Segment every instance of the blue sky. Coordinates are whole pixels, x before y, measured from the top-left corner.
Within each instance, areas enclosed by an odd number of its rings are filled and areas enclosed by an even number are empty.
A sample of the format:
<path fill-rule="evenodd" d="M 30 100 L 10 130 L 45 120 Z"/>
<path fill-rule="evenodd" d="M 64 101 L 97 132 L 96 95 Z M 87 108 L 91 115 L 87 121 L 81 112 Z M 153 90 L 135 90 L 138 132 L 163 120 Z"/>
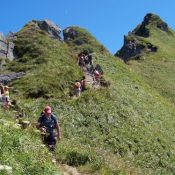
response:
<path fill-rule="evenodd" d="M 0 16 L 0 32 L 7 34 L 9 30 L 15 32 L 19 30 L 28 22 L 33 19 L 40 20 L 46 19 L 46 18 L 51 20 L 58 25 L 63 29 L 71 25 L 77 25 L 81 27 L 85 28 L 97 38 L 111 53 L 115 53 L 119 49 L 120 49 L 123 43 L 123 36 L 136 27 L 143 19 L 146 13 L 152 12 L 158 15 L 165 21 L 166 21 L 171 28 L 175 29 L 175 9 L 174 11 L 175 4 L 175 0 L 0 0 L 1 7 Z"/>

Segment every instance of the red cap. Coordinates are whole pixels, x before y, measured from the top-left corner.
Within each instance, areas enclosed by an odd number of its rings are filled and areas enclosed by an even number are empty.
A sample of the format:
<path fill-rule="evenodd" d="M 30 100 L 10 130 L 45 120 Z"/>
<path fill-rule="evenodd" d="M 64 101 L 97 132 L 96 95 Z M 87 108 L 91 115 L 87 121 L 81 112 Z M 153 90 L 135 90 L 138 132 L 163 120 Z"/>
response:
<path fill-rule="evenodd" d="M 47 113 L 52 113 L 52 110 L 50 106 L 46 106 L 44 109 L 44 112 Z"/>

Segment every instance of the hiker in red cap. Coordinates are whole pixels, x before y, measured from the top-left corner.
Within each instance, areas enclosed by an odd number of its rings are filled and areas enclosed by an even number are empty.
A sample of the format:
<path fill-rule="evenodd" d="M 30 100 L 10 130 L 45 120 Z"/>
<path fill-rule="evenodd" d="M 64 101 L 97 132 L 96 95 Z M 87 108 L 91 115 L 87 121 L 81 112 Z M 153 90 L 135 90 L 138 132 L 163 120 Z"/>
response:
<path fill-rule="evenodd" d="M 44 134 L 44 136 L 43 140 L 45 144 L 47 144 L 50 150 L 54 150 L 55 149 L 56 141 L 56 136 L 59 141 L 61 138 L 61 133 L 59 123 L 55 116 L 52 114 L 52 110 L 50 106 L 46 106 L 39 119 L 38 120 L 37 128 L 41 130 L 40 131 Z M 55 131 L 56 129 L 56 133 Z"/>

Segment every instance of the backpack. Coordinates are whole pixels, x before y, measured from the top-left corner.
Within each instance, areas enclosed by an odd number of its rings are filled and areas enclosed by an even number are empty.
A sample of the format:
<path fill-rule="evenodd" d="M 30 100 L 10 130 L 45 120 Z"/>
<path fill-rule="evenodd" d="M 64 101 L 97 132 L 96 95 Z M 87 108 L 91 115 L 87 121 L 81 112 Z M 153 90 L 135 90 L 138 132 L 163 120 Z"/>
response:
<path fill-rule="evenodd" d="M 99 76 L 100 75 L 99 71 L 95 70 L 94 72 L 95 76 Z"/>

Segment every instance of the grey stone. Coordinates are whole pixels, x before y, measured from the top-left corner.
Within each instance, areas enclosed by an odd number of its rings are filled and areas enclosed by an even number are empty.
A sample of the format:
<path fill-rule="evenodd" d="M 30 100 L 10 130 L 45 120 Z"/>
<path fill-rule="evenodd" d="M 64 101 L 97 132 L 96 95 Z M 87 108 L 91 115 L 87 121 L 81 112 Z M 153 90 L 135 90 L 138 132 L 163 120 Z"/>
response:
<path fill-rule="evenodd" d="M 72 27 L 68 27 L 64 30 L 63 31 L 64 41 L 74 40 L 77 36 L 78 34 L 76 30 L 75 31 Z"/>
<path fill-rule="evenodd" d="M 20 73 L 14 73 L 10 74 L 0 75 L 0 82 L 4 82 L 7 83 L 20 78 L 24 76 L 26 73 L 22 72 L 18 72 Z"/>
<path fill-rule="evenodd" d="M 13 50 L 14 50 L 14 43 L 13 42 L 9 42 L 8 45 L 8 46 L 7 50 L 8 48 L 7 53 L 7 58 L 11 60 L 13 60 L 15 58 Z"/>
<path fill-rule="evenodd" d="M 6 58 L 7 52 L 7 44 L 8 46 L 6 38 L 4 37 L 2 33 L 0 33 L 0 57 L 5 58 Z"/>
<path fill-rule="evenodd" d="M 62 40 L 60 35 L 61 31 L 61 28 L 57 25 L 55 24 L 51 21 L 47 19 L 43 21 L 36 21 L 36 22 L 41 30 L 46 31 L 49 35 L 51 38 L 60 40 L 60 41 Z"/>
<path fill-rule="evenodd" d="M 13 60 L 15 58 L 14 55 L 13 51 L 14 49 L 14 44 L 11 40 L 11 42 L 8 42 L 5 36 L 1 33 L 0 34 L 0 57 L 3 58 L 7 58 L 11 60 Z"/>
<path fill-rule="evenodd" d="M 157 47 L 150 43 L 146 43 L 140 42 L 134 34 L 129 33 L 129 35 L 128 36 L 124 36 L 124 43 L 123 47 L 114 55 L 124 60 L 125 64 L 128 60 L 133 59 L 139 59 L 141 54 L 144 53 L 152 52 L 156 52 L 157 51 Z"/>

